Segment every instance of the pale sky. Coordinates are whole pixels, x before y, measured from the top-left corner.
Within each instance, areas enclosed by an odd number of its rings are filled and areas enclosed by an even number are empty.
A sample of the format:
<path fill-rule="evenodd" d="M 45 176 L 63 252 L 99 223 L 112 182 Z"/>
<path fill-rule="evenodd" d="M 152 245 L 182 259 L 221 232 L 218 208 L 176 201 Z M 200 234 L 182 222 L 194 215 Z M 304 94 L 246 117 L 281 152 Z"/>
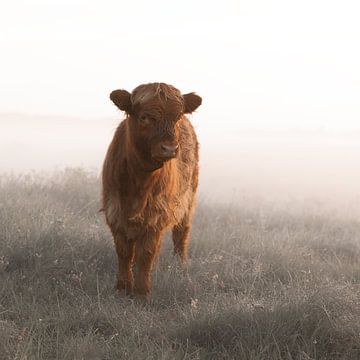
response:
<path fill-rule="evenodd" d="M 0 4 L 0 154 L 0 171 L 34 168 L 39 169 L 70 165 L 96 166 L 99 170 L 114 129 L 123 116 L 109 100 L 109 93 L 116 88 L 131 90 L 141 83 L 160 81 L 172 84 L 185 93 L 195 91 L 203 97 L 203 104 L 192 117 L 201 143 L 202 183 L 214 190 L 220 181 L 229 180 L 226 190 L 241 189 L 255 193 L 318 194 L 326 190 L 327 194 L 346 193 L 352 198 L 360 195 L 360 39 L 360 0 L 270 0 L 176 1 L 154 0 L 150 1 L 90 0 L 5 0 Z"/>
<path fill-rule="evenodd" d="M 114 116 L 115 110 L 108 102 L 108 93 L 115 88 L 132 89 L 142 82 L 161 81 L 171 83 L 184 92 L 197 91 L 204 99 L 204 105 L 197 117 L 206 121 L 209 128 L 217 128 L 220 122 L 225 128 L 264 127 L 359 128 L 360 108 L 360 1 L 306 0 L 301 1 L 281 0 L 166 1 L 162 0 L 147 1 L 35 0 L 2 1 L 0 16 L 0 112 L 64 115 L 82 117 Z"/>

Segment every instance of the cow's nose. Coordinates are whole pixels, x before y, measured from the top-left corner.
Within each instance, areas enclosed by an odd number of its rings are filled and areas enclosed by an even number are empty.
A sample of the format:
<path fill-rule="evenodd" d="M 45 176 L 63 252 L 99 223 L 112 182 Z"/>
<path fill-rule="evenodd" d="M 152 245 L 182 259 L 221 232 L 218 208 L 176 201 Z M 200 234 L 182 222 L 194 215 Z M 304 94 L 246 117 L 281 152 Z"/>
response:
<path fill-rule="evenodd" d="M 167 156 L 168 155 L 175 155 L 177 148 L 178 150 L 178 145 L 169 145 L 163 144 L 162 143 L 161 148 Z"/>

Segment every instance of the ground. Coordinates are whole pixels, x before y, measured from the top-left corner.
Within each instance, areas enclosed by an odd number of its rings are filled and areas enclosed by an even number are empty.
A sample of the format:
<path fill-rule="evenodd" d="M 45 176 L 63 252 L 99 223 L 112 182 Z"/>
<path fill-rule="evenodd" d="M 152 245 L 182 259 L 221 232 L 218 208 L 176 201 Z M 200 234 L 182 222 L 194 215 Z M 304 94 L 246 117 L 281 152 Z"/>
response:
<path fill-rule="evenodd" d="M 164 238 L 161 258 L 154 270 L 152 299 L 147 305 L 132 298 L 119 297 L 114 288 L 117 266 L 112 238 L 99 209 L 100 185 L 96 176 L 82 169 L 69 169 L 49 176 L 36 173 L 19 176 L 1 176 L 0 185 L 0 359 L 270 359 L 360 359 L 360 221 L 351 215 L 344 216 L 310 204 L 279 206 L 259 200 L 242 199 L 226 205 L 217 204 L 200 197 L 193 228 L 188 269 L 184 270 L 172 255 L 171 240 Z"/>

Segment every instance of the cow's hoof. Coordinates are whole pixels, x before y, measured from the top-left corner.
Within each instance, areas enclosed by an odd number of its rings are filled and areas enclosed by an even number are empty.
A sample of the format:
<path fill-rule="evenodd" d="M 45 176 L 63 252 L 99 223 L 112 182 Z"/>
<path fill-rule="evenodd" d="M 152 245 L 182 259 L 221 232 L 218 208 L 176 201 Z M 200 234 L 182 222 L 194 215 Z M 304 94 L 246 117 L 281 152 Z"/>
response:
<path fill-rule="evenodd" d="M 132 290 L 133 288 L 132 284 L 123 284 L 125 283 L 121 281 L 118 281 L 115 286 L 116 289 L 121 296 L 127 296 L 132 294 Z"/>
<path fill-rule="evenodd" d="M 135 289 L 133 294 L 135 299 L 139 301 L 137 302 L 144 303 L 149 303 L 151 298 L 150 293 L 150 292 L 139 291 Z"/>

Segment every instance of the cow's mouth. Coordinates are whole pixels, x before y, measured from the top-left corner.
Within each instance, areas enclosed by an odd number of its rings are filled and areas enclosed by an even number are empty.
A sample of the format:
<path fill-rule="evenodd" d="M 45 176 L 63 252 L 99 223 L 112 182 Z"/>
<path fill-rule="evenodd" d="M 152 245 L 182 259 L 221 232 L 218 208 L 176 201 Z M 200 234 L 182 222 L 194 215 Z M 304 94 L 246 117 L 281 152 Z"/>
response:
<path fill-rule="evenodd" d="M 164 161 L 159 159 L 156 159 L 152 157 L 150 161 L 146 162 L 146 164 L 144 167 L 144 171 L 149 173 L 159 169 L 163 167 L 164 163 Z"/>
<path fill-rule="evenodd" d="M 161 163 L 153 163 L 145 167 L 144 170 L 145 172 L 150 173 L 159 169 L 163 167 L 164 163 L 163 162 Z"/>
<path fill-rule="evenodd" d="M 166 162 L 171 160 L 172 159 L 176 158 L 177 157 L 173 155 L 171 156 L 152 156 L 146 171 L 148 172 L 152 172 L 159 169 L 163 167 Z"/>
<path fill-rule="evenodd" d="M 173 155 L 171 156 L 160 156 L 154 157 L 152 158 L 155 163 L 161 163 L 163 164 L 165 162 L 175 158 L 177 156 L 173 156 Z"/>

